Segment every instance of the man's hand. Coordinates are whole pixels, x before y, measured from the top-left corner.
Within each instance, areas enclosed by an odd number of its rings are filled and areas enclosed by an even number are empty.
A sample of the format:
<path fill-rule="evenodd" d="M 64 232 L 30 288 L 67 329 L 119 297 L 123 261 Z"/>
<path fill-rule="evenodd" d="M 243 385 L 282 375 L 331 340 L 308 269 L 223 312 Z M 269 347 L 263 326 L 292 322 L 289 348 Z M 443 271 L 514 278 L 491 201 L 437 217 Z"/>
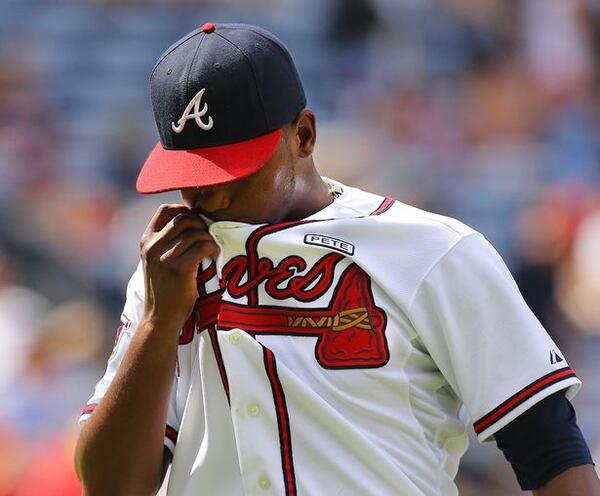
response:
<path fill-rule="evenodd" d="M 144 314 L 134 333 L 122 362 L 104 397 L 82 430 L 77 446 L 75 460 L 78 476 L 82 479 L 85 495 L 156 494 L 167 462 L 163 442 L 169 402 L 177 358 L 177 334 L 192 310 L 197 297 L 196 277 L 199 265 L 204 258 L 218 253 L 218 248 L 201 219 L 182 205 L 162 205 L 154 216 L 144 234 L 141 243 L 141 251 L 146 289 Z"/>
<path fill-rule="evenodd" d="M 181 328 L 191 313 L 197 297 L 196 277 L 199 266 L 204 258 L 218 255 L 219 248 L 207 230 L 207 226 L 199 216 L 194 214 L 186 206 L 165 204 L 158 209 L 144 233 L 140 244 L 145 283 L 145 299 L 144 320 L 157 323 L 176 332 Z"/>

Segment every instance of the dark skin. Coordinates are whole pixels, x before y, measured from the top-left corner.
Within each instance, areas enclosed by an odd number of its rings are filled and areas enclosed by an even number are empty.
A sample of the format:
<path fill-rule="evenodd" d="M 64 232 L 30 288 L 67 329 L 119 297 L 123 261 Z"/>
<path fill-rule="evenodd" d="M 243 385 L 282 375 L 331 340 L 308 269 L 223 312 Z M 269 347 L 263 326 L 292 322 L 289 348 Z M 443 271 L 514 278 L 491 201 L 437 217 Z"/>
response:
<path fill-rule="evenodd" d="M 304 218 L 326 207 L 332 200 L 327 187 L 315 168 L 312 157 L 316 136 L 315 115 L 307 109 L 301 112 L 296 120 L 284 128 L 284 136 L 270 160 L 256 173 L 246 178 L 226 184 L 204 188 L 189 188 L 181 191 L 183 205 L 162 205 L 151 220 L 142 238 L 140 245 L 145 287 L 144 313 L 117 374 L 101 402 L 82 430 L 76 447 L 75 462 L 77 473 L 83 483 L 85 495 L 150 495 L 156 493 L 171 457 L 163 444 L 169 398 L 175 369 L 179 331 L 189 316 L 197 298 L 196 274 L 203 259 L 217 255 L 219 250 L 198 213 L 215 221 L 230 220 L 252 224 L 273 223 Z M 598 480 L 591 466 L 582 466 L 567 470 L 533 493 L 539 496 L 570 495 L 600 495 Z"/>
<path fill-rule="evenodd" d="M 184 205 L 162 205 L 143 236 L 141 249 L 146 279 L 146 313 L 154 320 L 167 321 L 178 330 L 189 317 L 196 299 L 195 277 L 202 259 L 218 254 L 218 248 L 198 214 L 202 214 L 214 221 L 238 221 L 253 224 L 278 222 L 303 218 L 322 209 L 332 201 L 328 188 L 319 175 L 313 163 L 312 156 L 316 136 L 315 115 L 309 110 L 303 110 L 295 121 L 284 128 L 284 135 L 271 158 L 258 172 L 244 179 L 220 185 L 203 188 L 189 188 L 180 190 Z"/>
<path fill-rule="evenodd" d="M 283 221 L 302 219 L 322 209 L 332 201 L 327 187 L 316 170 L 312 158 L 316 135 L 315 130 L 315 115 L 309 110 L 304 110 L 294 122 L 284 128 L 284 134 L 272 157 L 258 172 L 246 178 L 225 184 L 202 188 L 189 188 L 180 190 L 184 205 L 193 211 L 203 214 L 214 221 L 237 221 L 252 224 L 267 223 L 271 224 Z"/>
<path fill-rule="evenodd" d="M 320 210 L 332 202 L 327 186 L 316 171 L 312 158 L 316 135 L 315 116 L 310 110 L 303 110 L 294 122 L 284 128 L 284 135 L 271 158 L 257 173 L 235 182 L 207 188 L 196 188 L 181 190 L 184 205 L 161 205 L 143 234 L 140 245 L 145 287 L 144 313 L 117 374 L 101 402 L 82 430 L 76 447 L 75 466 L 86 495 L 155 495 L 171 454 L 162 447 L 169 397 L 175 369 L 179 331 L 191 313 L 197 297 L 196 274 L 203 259 L 217 255 L 218 249 L 199 213 L 213 220 L 234 220 L 249 223 L 271 223 L 302 218 Z"/>

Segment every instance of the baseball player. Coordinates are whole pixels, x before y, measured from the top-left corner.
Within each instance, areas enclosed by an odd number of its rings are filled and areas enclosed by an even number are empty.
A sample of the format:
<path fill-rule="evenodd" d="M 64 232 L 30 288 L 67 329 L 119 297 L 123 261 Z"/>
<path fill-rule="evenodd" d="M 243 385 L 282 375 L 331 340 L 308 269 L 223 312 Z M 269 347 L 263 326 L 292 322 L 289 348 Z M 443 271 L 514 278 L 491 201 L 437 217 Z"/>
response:
<path fill-rule="evenodd" d="M 141 261 L 127 288 L 127 297 L 108 367 L 81 415 L 82 429 L 76 452 L 76 467 L 87 495 L 154 494 L 169 463 L 168 495 L 454 495 L 458 462 L 467 447 L 466 429 L 471 422 L 480 441 L 495 440 L 513 466 L 521 486 L 540 495 L 600 495 L 589 452 L 577 426 L 570 399 L 581 385 L 566 359 L 524 303 L 503 261 L 481 234 L 458 222 L 318 176 L 312 158 L 316 137 L 315 114 L 306 107 L 304 91 L 290 55 L 282 43 L 267 31 L 248 25 L 207 23 L 175 43 L 159 58 L 150 78 L 153 107 L 160 138 L 138 176 L 137 190 L 145 194 L 180 189 L 183 204 L 161 206 L 148 225 L 141 242 Z"/>

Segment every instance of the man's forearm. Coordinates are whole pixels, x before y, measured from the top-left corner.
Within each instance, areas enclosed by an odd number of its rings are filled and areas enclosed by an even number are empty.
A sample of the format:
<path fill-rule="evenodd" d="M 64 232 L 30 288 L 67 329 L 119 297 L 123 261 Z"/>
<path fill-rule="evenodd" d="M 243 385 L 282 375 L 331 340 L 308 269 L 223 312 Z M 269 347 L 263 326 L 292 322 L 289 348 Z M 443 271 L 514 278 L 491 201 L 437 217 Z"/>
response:
<path fill-rule="evenodd" d="M 75 462 L 78 475 L 82 481 L 87 496 L 98 494 L 124 494 L 131 495 L 152 494 L 160 485 L 163 455 L 163 442 L 168 405 L 175 369 L 177 342 L 173 329 L 159 329 L 157 323 L 141 322 L 136 332 L 115 378 L 103 399 L 82 430 L 76 449 Z"/>
<path fill-rule="evenodd" d="M 539 489 L 533 491 L 534 496 L 600 496 L 600 482 L 592 465 L 582 465 L 575 467 L 569 468 L 551 480 Z"/>

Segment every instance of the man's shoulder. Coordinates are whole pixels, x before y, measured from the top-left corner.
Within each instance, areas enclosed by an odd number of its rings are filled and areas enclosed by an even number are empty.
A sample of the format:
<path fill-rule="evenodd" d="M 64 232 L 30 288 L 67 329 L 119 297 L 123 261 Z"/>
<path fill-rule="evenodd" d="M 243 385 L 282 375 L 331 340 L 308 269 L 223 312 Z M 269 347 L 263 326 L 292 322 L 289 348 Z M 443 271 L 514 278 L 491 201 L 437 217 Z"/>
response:
<path fill-rule="evenodd" d="M 427 232 L 443 234 L 453 239 L 463 237 L 472 234 L 477 233 L 477 231 L 456 218 L 425 210 L 399 201 L 395 201 L 393 206 L 386 217 L 390 221 L 398 224 L 407 228 L 413 227 Z"/>
<path fill-rule="evenodd" d="M 413 232 L 422 236 L 432 235 L 436 237 L 443 236 L 452 240 L 476 233 L 477 231 L 455 218 L 428 211 L 408 204 L 389 196 L 384 196 L 366 191 L 359 188 L 343 185 L 344 194 L 338 199 L 345 207 L 353 210 L 362 217 L 377 217 L 377 221 L 383 223 L 390 229 L 399 229 L 405 232 Z"/>
<path fill-rule="evenodd" d="M 143 299 L 145 291 L 144 280 L 144 276 L 142 264 L 141 259 L 137 265 L 135 270 L 131 276 L 128 283 L 127 288 L 127 298 L 130 299 L 140 298 Z"/>
<path fill-rule="evenodd" d="M 327 233 L 354 246 L 353 257 L 378 285 L 385 288 L 388 294 L 393 294 L 396 302 L 408 308 L 417 289 L 432 268 L 466 238 L 480 237 L 479 233 L 457 219 L 427 211 L 387 197 L 348 187 L 342 200 L 346 202 L 347 208 L 362 208 L 362 214 L 354 216 L 340 217 L 339 221 L 330 226 Z M 468 258 L 460 255 L 458 264 L 469 264 Z"/>

